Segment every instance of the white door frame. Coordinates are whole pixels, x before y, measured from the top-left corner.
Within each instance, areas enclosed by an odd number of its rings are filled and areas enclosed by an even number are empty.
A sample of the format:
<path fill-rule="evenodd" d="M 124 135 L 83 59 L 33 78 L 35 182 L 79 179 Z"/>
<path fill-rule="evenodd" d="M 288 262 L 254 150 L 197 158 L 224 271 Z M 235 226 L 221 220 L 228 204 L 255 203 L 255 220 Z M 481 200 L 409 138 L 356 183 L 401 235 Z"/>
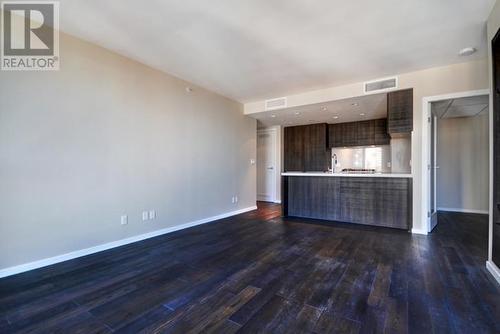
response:
<path fill-rule="evenodd" d="M 431 219 L 428 215 L 431 209 L 430 204 L 430 176 L 429 169 L 431 160 L 430 155 L 431 135 L 429 117 L 432 117 L 431 110 L 431 103 L 444 100 L 461 98 L 485 95 L 490 95 L 490 89 L 485 89 L 483 90 L 478 90 L 461 92 L 434 96 L 424 97 L 422 104 L 422 139 L 421 143 L 422 147 L 422 157 L 421 174 L 423 182 L 422 183 L 422 209 L 423 225 L 427 229 L 424 231 L 418 231 L 424 234 L 429 233 L 431 228 Z"/>
<path fill-rule="evenodd" d="M 268 134 L 273 138 L 272 141 L 273 150 L 274 154 L 273 153 L 272 163 L 274 167 L 274 174 L 271 201 L 276 203 L 277 201 L 277 172 L 278 174 L 277 165 L 278 160 L 277 158 L 278 154 L 278 150 L 277 146 L 278 140 L 277 136 L 278 134 L 276 128 L 267 128 L 265 129 L 261 129 L 257 130 L 257 139 L 260 134 Z M 259 164 L 258 160 L 256 164 Z"/>

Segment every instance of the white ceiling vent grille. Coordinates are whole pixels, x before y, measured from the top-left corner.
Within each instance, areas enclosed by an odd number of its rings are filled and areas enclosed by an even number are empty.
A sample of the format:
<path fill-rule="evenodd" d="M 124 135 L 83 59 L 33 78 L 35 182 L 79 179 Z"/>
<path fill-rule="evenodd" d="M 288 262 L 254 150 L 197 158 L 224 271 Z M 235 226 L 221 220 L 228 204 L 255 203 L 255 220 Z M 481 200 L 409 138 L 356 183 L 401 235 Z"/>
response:
<path fill-rule="evenodd" d="M 265 109 L 266 111 L 279 109 L 286 108 L 287 106 L 287 98 L 285 97 L 281 97 L 283 98 L 279 98 L 267 100 L 265 102 Z"/>
<path fill-rule="evenodd" d="M 387 91 L 398 88 L 398 78 L 396 77 L 392 77 L 388 78 L 385 78 L 367 82 L 364 83 L 364 93 L 366 94 L 371 93 L 375 93 Z"/>

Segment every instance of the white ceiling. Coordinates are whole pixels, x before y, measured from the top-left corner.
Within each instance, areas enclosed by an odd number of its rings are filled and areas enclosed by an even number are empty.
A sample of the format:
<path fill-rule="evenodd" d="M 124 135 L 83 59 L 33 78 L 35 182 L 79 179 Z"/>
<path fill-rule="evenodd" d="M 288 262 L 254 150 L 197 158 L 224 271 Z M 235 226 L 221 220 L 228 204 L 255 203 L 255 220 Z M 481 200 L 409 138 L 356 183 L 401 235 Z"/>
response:
<path fill-rule="evenodd" d="M 330 123 L 328 124 L 351 122 L 363 120 L 378 119 L 387 117 L 387 94 L 378 94 L 376 95 L 369 95 L 347 99 L 332 101 L 323 103 L 306 105 L 297 107 L 282 109 L 271 112 L 270 111 L 253 114 L 250 116 L 257 119 L 259 128 L 268 127 L 278 125 L 286 126 L 311 124 L 320 123 Z"/>
<path fill-rule="evenodd" d="M 208 1 L 186 0 L 63 0 L 61 4 L 61 30 L 102 46 L 166 72 L 242 102 L 247 102 L 320 88 L 381 77 L 409 71 L 486 57 L 485 23 L 495 0 L 359 0 L 355 1 L 337 0 L 306 1 L 302 0 L 214 0 Z M 480 51 L 467 59 L 456 55 L 460 49 L 470 46 L 475 47 Z"/>
<path fill-rule="evenodd" d="M 445 100 L 432 103 L 432 110 L 439 118 L 443 119 L 447 118 L 468 117 L 472 117 L 485 114 L 488 110 L 489 100 L 489 95 L 479 96 Z"/>

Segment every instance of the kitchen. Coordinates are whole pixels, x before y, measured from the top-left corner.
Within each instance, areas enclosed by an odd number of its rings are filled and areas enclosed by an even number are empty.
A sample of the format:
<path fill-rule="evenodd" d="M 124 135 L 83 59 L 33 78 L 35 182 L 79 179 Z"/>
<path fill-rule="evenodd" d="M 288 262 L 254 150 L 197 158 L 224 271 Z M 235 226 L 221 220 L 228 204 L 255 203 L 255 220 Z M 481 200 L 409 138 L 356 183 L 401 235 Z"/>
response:
<path fill-rule="evenodd" d="M 282 147 L 281 199 L 283 216 L 304 218 L 394 228 L 410 231 L 412 227 L 412 203 L 411 136 L 413 129 L 413 89 L 393 91 L 340 101 L 334 101 L 329 105 L 315 105 L 301 111 L 293 110 L 287 112 L 293 115 L 299 125 L 290 125 L 285 122 L 283 130 Z M 278 111 L 270 117 L 277 119 Z"/>

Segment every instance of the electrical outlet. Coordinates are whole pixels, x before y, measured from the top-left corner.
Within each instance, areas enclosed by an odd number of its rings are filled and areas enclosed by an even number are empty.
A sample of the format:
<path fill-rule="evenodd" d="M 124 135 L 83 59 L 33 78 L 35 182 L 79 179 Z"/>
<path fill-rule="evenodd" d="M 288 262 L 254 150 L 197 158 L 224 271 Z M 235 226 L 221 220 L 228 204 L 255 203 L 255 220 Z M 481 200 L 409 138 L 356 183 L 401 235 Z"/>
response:
<path fill-rule="evenodd" d="M 155 210 L 150 210 L 149 213 L 149 218 L 150 220 L 155 219 L 156 219 L 156 214 Z"/>
<path fill-rule="evenodd" d="M 127 225 L 128 223 L 128 216 L 126 215 L 122 215 L 121 218 L 121 225 Z"/>
<path fill-rule="evenodd" d="M 147 221 L 149 219 L 149 215 L 148 211 L 143 211 L 142 214 L 142 219 L 143 221 Z"/>

